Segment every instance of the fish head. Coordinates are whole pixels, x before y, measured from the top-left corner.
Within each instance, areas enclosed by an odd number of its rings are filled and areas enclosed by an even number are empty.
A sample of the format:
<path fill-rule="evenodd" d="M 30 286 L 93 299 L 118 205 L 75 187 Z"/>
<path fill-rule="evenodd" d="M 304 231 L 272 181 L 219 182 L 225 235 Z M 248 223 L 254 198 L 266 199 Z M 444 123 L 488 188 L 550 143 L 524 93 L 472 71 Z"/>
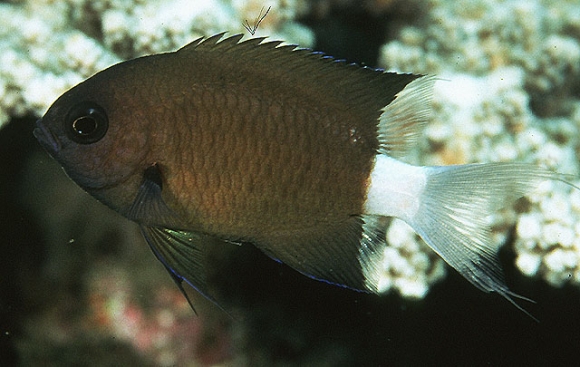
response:
<path fill-rule="evenodd" d="M 86 191 L 116 210 L 128 205 L 134 200 L 146 165 L 148 134 L 143 110 L 139 105 L 134 88 L 115 77 L 120 71 L 113 69 L 102 72 L 75 86 L 57 99 L 42 118 L 37 121 L 34 135 L 49 154 L 59 162 L 69 177 Z"/>

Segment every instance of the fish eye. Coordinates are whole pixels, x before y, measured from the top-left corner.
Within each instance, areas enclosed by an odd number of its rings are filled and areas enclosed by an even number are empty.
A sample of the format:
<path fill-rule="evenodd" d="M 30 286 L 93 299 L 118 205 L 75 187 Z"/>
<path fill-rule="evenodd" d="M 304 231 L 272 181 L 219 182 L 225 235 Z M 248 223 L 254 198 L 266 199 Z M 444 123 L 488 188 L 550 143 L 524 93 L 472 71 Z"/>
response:
<path fill-rule="evenodd" d="M 66 129 L 70 138 L 74 141 L 80 144 L 92 144 L 102 139 L 106 133 L 108 128 L 108 118 L 103 108 L 94 102 L 83 102 L 73 107 L 69 112 L 66 119 Z"/>

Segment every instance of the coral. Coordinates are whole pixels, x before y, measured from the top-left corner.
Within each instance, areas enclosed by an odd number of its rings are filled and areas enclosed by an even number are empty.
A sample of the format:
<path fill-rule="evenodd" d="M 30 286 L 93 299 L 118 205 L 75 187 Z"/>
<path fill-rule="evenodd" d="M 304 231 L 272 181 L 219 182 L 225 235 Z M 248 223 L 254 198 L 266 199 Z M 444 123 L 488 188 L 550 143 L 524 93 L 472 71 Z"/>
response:
<path fill-rule="evenodd" d="M 261 1 L 237 2 L 231 3 L 215 0 L 193 2 L 181 0 L 152 2 L 137 0 L 132 1 L 110 0 L 91 1 L 83 0 L 54 1 L 31 0 L 19 3 L 0 3 L 0 64 L 0 127 L 13 117 L 29 114 L 41 115 L 60 94 L 98 71 L 122 60 L 151 53 L 172 51 L 199 37 L 226 31 L 233 33 L 247 33 L 243 26 L 243 20 L 254 21 L 263 5 Z M 306 9 L 306 3 L 300 0 L 271 2 L 272 9 L 258 28 L 256 35 L 265 35 L 306 46 L 313 44 L 313 35 L 308 29 L 291 21 Z"/>
<path fill-rule="evenodd" d="M 188 303 L 179 290 L 172 284 L 158 288 L 150 295 L 152 299 L 148 300 L 149 307 L 145 307 L 136 294 L 137 288 L 126 270 L 108 263 L 94 268 L 87 282 L 89 305 L 88 311 L 81 322 L 91 330 L 101 331 L 105 335 L 130 345 L 139 353 L 146 356 L 158 366 L 167 366 L 180 365 L 193 360 L 202 361 L 206 365 L 219 363 L 228 358 L 231 348 L 229 338 L 223 322 L 211 317 L 198 318 L 194 316 Z"/>
<path fill-rule="evenodd" d="M 445 266 L 443 260 L 434 253 L 429 248 L 409 226 L 401 220 L 393 219 L 387 232 L 387 240 L 390 246 L 384 247 L 382 261 L 383 266 L 379 286 L 379 292 L 384 293 L 394 289 L 405 298 L 418 299 L 425 297 L 431 285 L 444 277 L 445 273 Z"/>
<path fill-rule="evenodd" d="M 529 276 L 541 275 L 547 282 L 555 286 L 561 286 L 568 282 L 580 286 L 580 194 L 576 191 L 571 193 L 554 190 L 554 183 L 549 183 L 542 186 L 542 191 L 530 197 L 531 209 L 518 219 L 517 230 L 518 237 L 515 246 L 517 254 L 516 264 L 523 273 Z"/>
<path fill-rule="evenodd" d="M 399 30 L 399 38 L 382 46 L 381 65 L 390 70 L 437 74 L 441 78 L 436 85 L 434 96 L 434 120 L 426 127 L 426 140 L 409 159 L 415 163 L 432 165 L 500 161 L 524 161 L 569 174 L 568 179 L 572 179 L 580 173 L 577 156 L 580 102 L 572 90 L 580 81 L 580 13 L 575 2 L 520 1 L 454 2 L 431 0 L 428 6 L 430 10 L 414 25 L 408 25 Z M 568 281 L 578 283 L 580 268 L 579 255 L 580 231 L 575 228 L 580 218 L 575 199 L 579 194 L 566 185 L 557 183 L 544 190 L 529 195 L 526 202 L 507 209 L 491 218 L 494 238 L 498 245 L 502 244 L 511 225 L 518 222 L 514 249 L 517 256 L 516 266 L 525 274 L 531 276 L 539 274 L 551 284 L 560 285 Z"/>
<path fill-rule="evenodd" d="M 72 86 L 87 77 L 119 60 L 117 57 L 94 40 L 77 30 L 65 27 L 64 12 L 63 6 L 53 6 L 48 4 L 40 9 L 37 7 L 29 8 L 22 5 L 0 4 L 0 21 L 3 25 L 0 30 L 0 62 L 2 66 L 0 73 L 0 126 L 8 121 L 8 117 L 15 117 L 30 113 L 41 114 L 59 95 Z"/>
<path fill-rule="evenodd" d="M 533 1 L 514 0 L 505 2 L 500 1 L 454 2 L 430 0 L 432 11 L 427 14 L 420 27 L 407 27 L 401 30 L 399 40 L 386 44 L 383 49 L 381 63 L 390 69 L 404 70 L 408 69 L 423 73 L 467 72 L 479 75 L 507 66 L 516 66 L 524 71 L 525 88 L 537 113 L 544 115 L 557 113 L 559 109 L 565 108 L 565 97 L 580 79 L 580 31 L 577 26 L 580 16 L 576 2 L 571 1 L 551 2 L 539 0 Z"/>
<path fill-rule="evenodd" d="M 517 255 L 516 264 L 523 273 L 529 276 L 540 276 L 553 286 L 561 286 L 569 282 L 580 286 L 580 193 L 577 188 L 572 188 L 557 182 L 548 182 L 535 193 L 529 196 L 525 213 L 518 218 L 515 250 Z M 574 100 L 572 112 L 569 118 L 561 117 L 545 118 L 542 122 L 546 135 L 529 136 L 522 140 L 533 140 L 537 145 L 537 160 L 546 165 L 574 175 L 565 178 L 573 181 L 578 186 L 580 182 L 573 176 L 578 176 L 578 161 L 576 153 L 578 149 L 578 128 L 580 124 L 580 102 Z"/>

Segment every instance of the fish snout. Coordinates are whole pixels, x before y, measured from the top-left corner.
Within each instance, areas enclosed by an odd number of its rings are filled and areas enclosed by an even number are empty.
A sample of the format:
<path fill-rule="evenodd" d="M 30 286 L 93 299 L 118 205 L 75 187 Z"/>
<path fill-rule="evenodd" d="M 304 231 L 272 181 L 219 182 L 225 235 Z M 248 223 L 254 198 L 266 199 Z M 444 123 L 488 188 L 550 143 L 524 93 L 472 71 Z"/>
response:
<path fill-rule="evenodd" d="M 56 153 L 60 151 L 61 147 L 60 141 L 58 139 L 43 122 L 41 118 L 36 121 L 36 126 L 33 131 L 33 134 L 43 147 L 51 153 Z"/>

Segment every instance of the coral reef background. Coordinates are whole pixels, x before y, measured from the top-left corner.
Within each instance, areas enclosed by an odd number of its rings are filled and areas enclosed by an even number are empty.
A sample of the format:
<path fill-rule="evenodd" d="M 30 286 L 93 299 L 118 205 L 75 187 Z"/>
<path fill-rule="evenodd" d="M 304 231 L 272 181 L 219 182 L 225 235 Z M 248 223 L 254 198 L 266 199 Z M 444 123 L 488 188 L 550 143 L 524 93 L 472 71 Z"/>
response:
<path fill-rule="evenodd" d="M 541 321 L 536 323 L 499 297 L 482 293 L 444 265 L 403 223 L 393 220 L 388 233 L 389 247 L 384 251 L 384 296 L 367 295 L 313 281 L 271 260 L 250 246 L 216 248 L 211 277 L 213 286 L 226 298 L 229 315 L 191 291 L 198 315 L 194 314 L 159 262 L 155 260 L 134 225 L 95 202 L 68 180 L 32 137 L 32 124 L 60 94 L 73 85 L 115 62 L 145 54 L 174 50 L 196 38 L 221 32 L 246 33 L 244 23 L 255 24 L 261 11 L 271 7 L 255 34 L 314 48 L 346 61 L 398 71 L 439 75 L 434 97 L 434 118 L 417 150 L 407 159 L 420 165 L 519 160 L 537 164 L 578 177 L 580 110 L 580 7 L 575 0 L 446 1 L 442 0 L 278 0 L 274 1 L 166 0 L 23 0 L 0 2 L 0 205 L 2 252 L 0 260 L 0 365 L 92 366 L 123 365 L 164 366 L 264 366 L 469 365 L 576 364 L 580 336 L 580 192 L 553 182 L 492 218 L 493 227 L 509 286 L 538 303 L 522 305 Z"/>

